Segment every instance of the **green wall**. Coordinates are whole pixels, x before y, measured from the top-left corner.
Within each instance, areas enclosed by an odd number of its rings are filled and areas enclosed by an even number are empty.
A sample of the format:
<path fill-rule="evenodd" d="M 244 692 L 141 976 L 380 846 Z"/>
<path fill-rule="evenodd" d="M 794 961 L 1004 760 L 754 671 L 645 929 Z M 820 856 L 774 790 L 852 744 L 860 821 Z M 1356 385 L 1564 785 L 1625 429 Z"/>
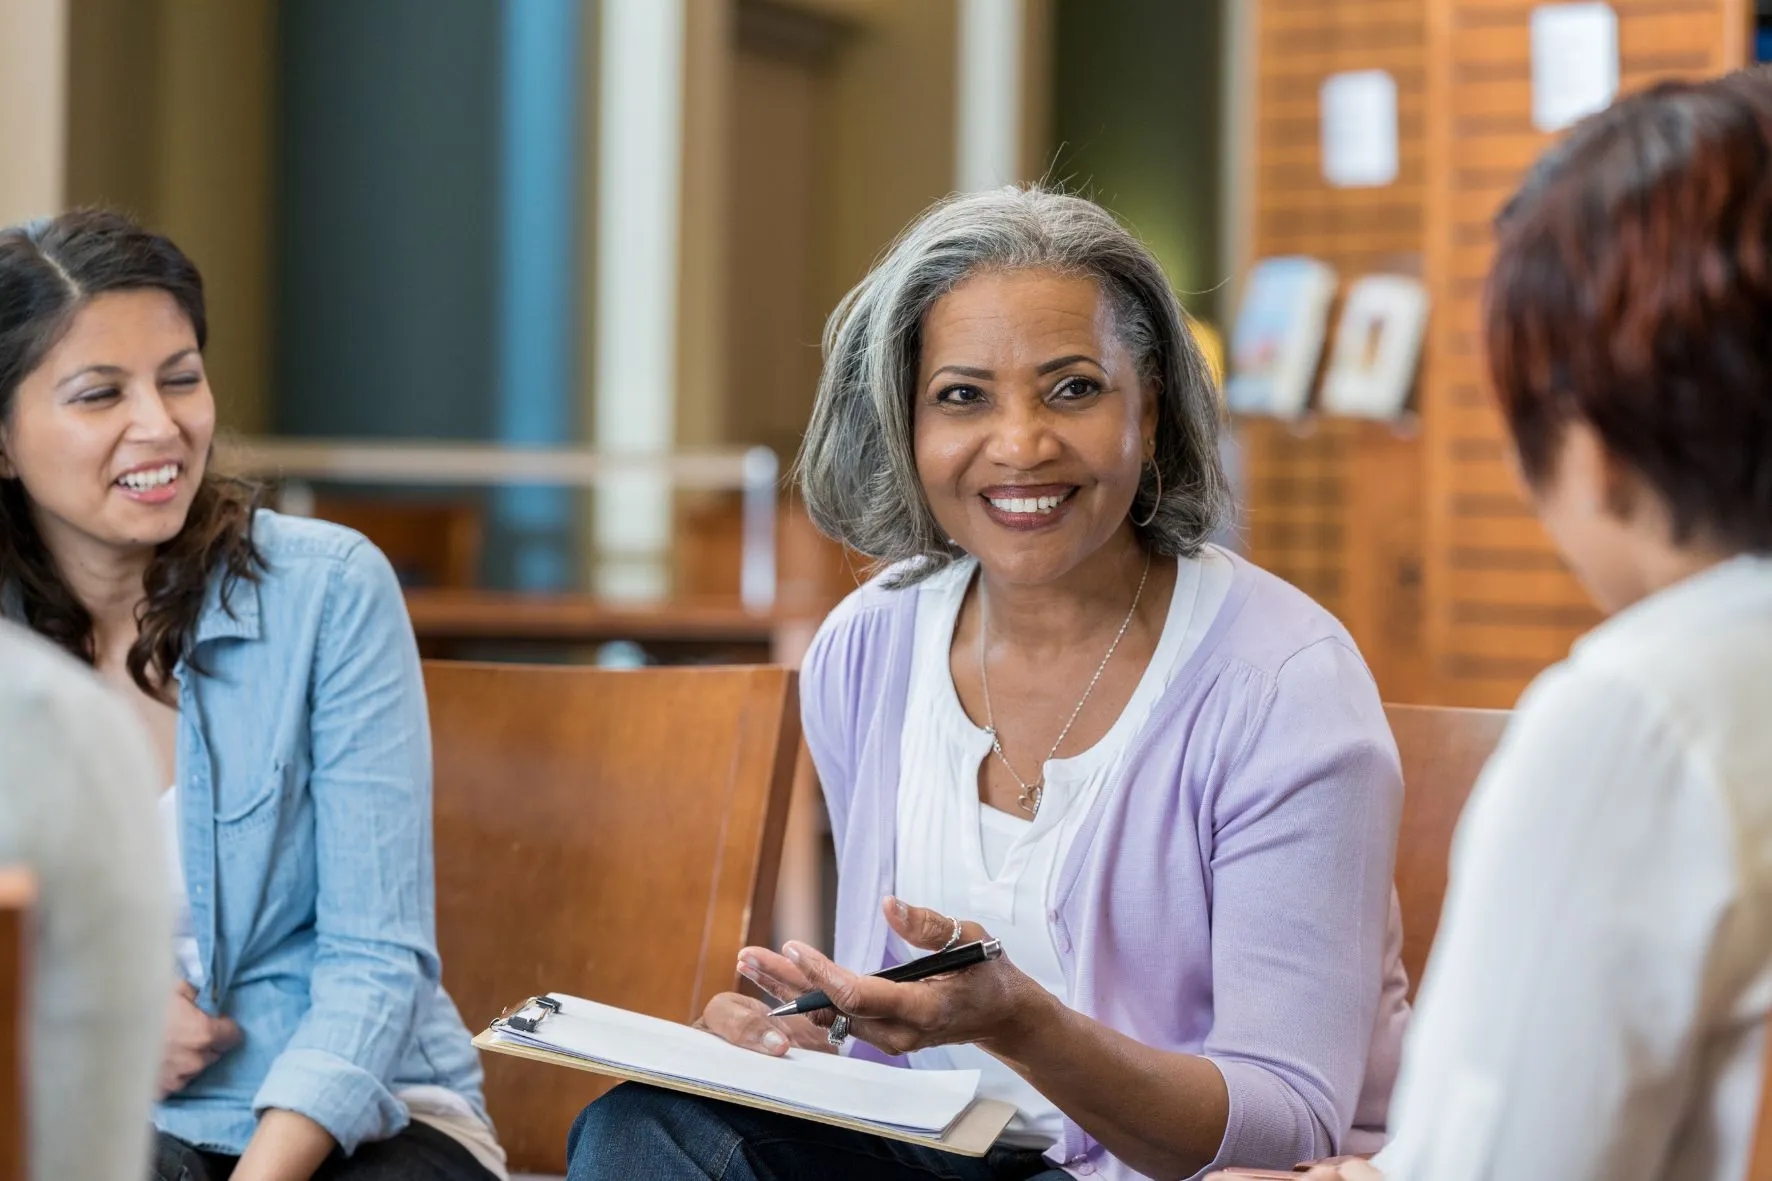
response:
<path fill-rule="evenodd" d="M 1057 152 L 1049 178 L 1101 202 L 1128 223 L 1158 255 L 1191 314 L 1216 322 L 1219 311 L 1219 209 L 1223 3 L 1241 0 L 1056 0 L 1052 71 L 1053 140 Z"/>
<path fill-rule="evenodd" d="M 500 206 L 500 5 L 472 0 L 302 0 L 280 6 L 277 376 L 276 428 L 286 435 L 491 438 L 496 407 Z"/>

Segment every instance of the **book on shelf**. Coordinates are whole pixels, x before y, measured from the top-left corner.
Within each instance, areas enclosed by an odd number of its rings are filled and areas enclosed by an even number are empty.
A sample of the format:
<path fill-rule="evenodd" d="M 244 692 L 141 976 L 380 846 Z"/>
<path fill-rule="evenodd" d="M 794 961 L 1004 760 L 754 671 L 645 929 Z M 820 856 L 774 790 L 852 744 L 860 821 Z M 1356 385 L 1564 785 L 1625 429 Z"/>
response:
<path fill-rule="evenodd" d="M 1337 273 L 1322 261 L 1302 256 L 1286 256 L 1263 259 L 1251 269 L 1232 334 L 1226 395 L 1229 410 L 1242 414 L 1296 417 L 1305 412 L 1321 358 L 1329 311 L 1337 288 Z"/>
<path fill-rule="evenodd" d="M 1321 406 L 1326 413 L 1384 419 L 1398 417 L 1406 407 L 1414 384 L 1427 323 L 1429 300 L 1423 283 L 1402 275 L 1367 275 L 1353 282 L 1343 306 L 1322 391 Z"/>

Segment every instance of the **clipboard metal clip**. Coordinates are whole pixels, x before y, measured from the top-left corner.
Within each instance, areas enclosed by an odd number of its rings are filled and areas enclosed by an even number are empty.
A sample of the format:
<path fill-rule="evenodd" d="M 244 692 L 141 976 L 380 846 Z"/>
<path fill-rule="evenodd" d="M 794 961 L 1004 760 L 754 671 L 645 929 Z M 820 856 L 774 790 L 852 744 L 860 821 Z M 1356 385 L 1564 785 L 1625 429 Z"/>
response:
<path fill-rule="evenodd" d="M 542 1020 L 551 1015 L 559 1012 L 562 1007 L 561 1002 L 550 996 L 536 996 L 526 1001 L 514 1011 L 509 1011 L 494 1022 L 494 1026 L 502 1025 L 525 1033 L 534 1034 Z M 522 1014 L 531 1009 L 541 1010 L 534 1017 L 527 1017 Z"/>

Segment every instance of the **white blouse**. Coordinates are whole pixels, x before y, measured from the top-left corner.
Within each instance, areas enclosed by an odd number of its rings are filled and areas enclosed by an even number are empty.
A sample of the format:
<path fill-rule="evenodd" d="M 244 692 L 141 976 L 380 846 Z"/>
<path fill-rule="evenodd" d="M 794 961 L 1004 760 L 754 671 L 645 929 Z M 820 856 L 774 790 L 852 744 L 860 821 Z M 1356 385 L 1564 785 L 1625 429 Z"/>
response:
<path fill-rule="evenodd" d="M 173 785 L 165 789 L 158 798 L 158 813 L 169 874 L 174 921 L 173 926 L 173 948 L 175 965 L 180 975 L 193 986 L 200 989 L 206 980 L 195 934 L 186 878 L 184 874 L 177 787 Z"/>
<path fill-rule="evenodd" d="M 953 629 L 977 563 L 963 560 L 929 579 L 918 590 L 913 663 L 901 740 L 896 832 L 896 894 L 907 902 L 982 923 L 1018 968 L 1068 1005 L 1071 994 L 1052 935 L 1050 912 L 1058 870 L 1091 803 L 1118 781 L 1126 752 L 1174 674 L 1198 646 L 1230 587 L 1232 565 L 1223 553 L 1209 546 L 1197 560 L 1182 560 L 1158 646 L 1125 708 L 1105 736 L 1085 751 L 1045 763 L 1043 803 L 1033 820 L 983 805 L 978 796 L 978 769 L 991 750 L 989 735 L 967 717 L 952 683 L 950 663 Z M 908 1059 L 916 1069 L 979 1069 L 983 1095 L 1012 1102 L 1020 1112 L 1003 1139 L 1010 1145 L 1043 1148 L 1060 1138 L 1063 1118 L 1059 1110 L 1010 1067 L 972 1045 L 914 1051 Z M 889 935 L 888 953 L 901 962 L 927 953 Z"/>
<path fill-rule="evenodd" d="M 1495 1181 L 1604 1177 L 1611 1181 L 1736 1181 L 1746 1173 L 1760 1090 L 1763 1023 L 1772 1004 L 1772 560 L 1742 557 L 1644 600 L 1596 629 L 1528 690 L 1496 755 L 1480 778 L 1455 839 L 1449 892 L 1390 1112 L 1395 1141 L 1377 1159 L 1391 1181 Z"/>

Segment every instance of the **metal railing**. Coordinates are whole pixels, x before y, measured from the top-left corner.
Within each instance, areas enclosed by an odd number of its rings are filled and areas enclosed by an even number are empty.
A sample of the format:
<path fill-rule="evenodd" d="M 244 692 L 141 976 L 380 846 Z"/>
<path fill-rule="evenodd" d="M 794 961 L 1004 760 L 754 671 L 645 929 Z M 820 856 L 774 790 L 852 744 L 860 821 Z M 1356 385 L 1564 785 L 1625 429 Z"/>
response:
<path fill-rule="evenodd" d="M 280 506 L 299 515 L 311 512 L 314 501 L 308 481 L 331 481 L 393 485 L 422 484 L 496 486 L 537 485 L 592 488 L 626 475 L 664 478 L 673 488 L 742 492 L 740 594 L 745 607 L 765 611 L 773 605 L 776 592 L 776 501 L 780 462 L 768 447 L 647 454 L 602 452 L 591 448 L 543 448 L 494 444 L 336 439 L 244 438 L 221 445 L 218 460 L 224 469 L 248 477 L 281 482 Z"/>

